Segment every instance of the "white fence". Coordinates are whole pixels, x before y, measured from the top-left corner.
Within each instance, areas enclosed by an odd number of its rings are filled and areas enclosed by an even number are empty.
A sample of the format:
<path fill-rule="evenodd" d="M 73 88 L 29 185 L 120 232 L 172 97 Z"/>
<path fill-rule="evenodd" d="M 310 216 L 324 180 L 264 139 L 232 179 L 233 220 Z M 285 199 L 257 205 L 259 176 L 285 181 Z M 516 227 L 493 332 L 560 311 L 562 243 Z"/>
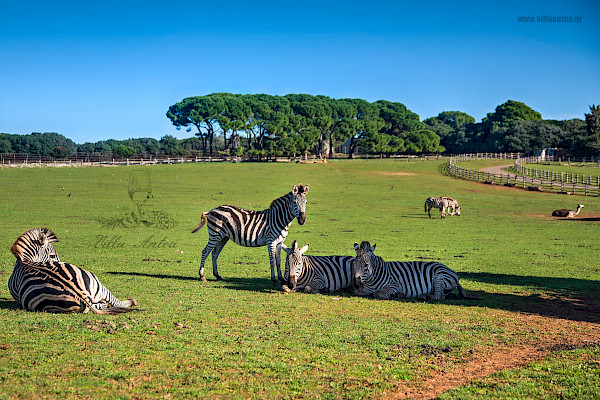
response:
<path fill-rule="evenodd" d="M 537 163 L 548 160 L 547 158 L 535 157 L 522 158 L 519 153 L 475 153 L 451 156 L 448 169 L 449 174 L 458 178 L 491 184 L 501 185 L 537 191 L 546 191 L 564 194 L 574 194 L 588 196 L 600 196 L 600 176 L 544 170 L 540 168 L 527 167 L 527 164 Z M 458 162 L 479 159 L 514 159 L 515 174 L 492 173 L 474 169 L 461 167 Z"/>

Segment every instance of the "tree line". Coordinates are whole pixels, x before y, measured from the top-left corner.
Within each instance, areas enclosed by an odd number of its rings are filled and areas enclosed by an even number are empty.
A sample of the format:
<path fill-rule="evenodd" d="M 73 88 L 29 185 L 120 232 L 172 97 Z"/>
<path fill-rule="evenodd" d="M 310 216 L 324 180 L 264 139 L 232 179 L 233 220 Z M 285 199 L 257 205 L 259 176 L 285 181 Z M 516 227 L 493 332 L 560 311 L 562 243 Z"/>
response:
<path fill-rule="evenodd" d="M 572 155 L 600 155 L 600 106 L 590 105 L 590 112 L 585 114 L 585 120 L 580 119 L 560 120 L 543 120 L 540 113 L 520 102 L 510 100 L 498 106 L 494 112 L 490 113 L 477 124 L 472 116 L 459 111 L 447 111 L 422 121 L 434 132 L 439 136 L 441 145 L 445 147 L 447 151 L 455 154 L 475 152 L 520 152 L 529 153 L 544 148 L 552 148 L 569 149 Z"/>
<path fill-rule="evenodd" d="M 324 96 L 316 96 L 305 94 L 293 94 L 277 96 L 263 94 L 247 95 L 224 93 L 217 93 L 204 96 L 188 97 L 168 108 L 167 116 L 178 129 L 183 128 L 195 134 L 201 141 L 203 155 L 213 156 L 215 137 L 223 138 L 223 153 L 238 154 L 286 156 L 306 155 L 310 152 L 322 158 L 333 156 L 335 149 L 343 144 L 347 146 L 350 156 L 360 146 L 363 151 L 371 153 L 434 153 L 444 151 L 438 136 L 412 112 L 400 103 L 381 100 L 372 103 L 361 99 L 334 99 Z"/>
<path fill-rule="evenodd" d="M 421 121 L 418 116 L 401 103 L 380 100 L 372 103 L 361 99 L 333 99 L 328 97 L 303 94 L 291 94 L 283 96 L 216 93 L 204 96 L 188 97 L 168 108 L 167 116 L 176 127 L 193 133 L 194 137 L 181 140 L 167 134 L 159 140 L 148 138 L 117 140 L 112 139 L 78 144 L 60 134 L 51 132 L 26 135 L 0 134 L 0 153 L 26 153 L 61 158 L 76 152 L 91 153 L 111 153 L 125 157 L 133 157 L 140 154 L 177 156 L 182 154 L 195 156 L 246 155 L 256 158 L 275 156 L 295 156 L 312 154 L 324 158 L 333 156 L 343 145 L 350 158 L 359 147 L 361 153 L 382 154 L 396 154 L 490 152 L 530 152 L 546 147 L 570 149 L 572 155 L 600 155 L 600 106 L 592 105 L 584 119 L 559 120 L 543 120 L 541 114 L 523 103 L 510 100 L 498 106 L 477 124 L 471 115 L 458 111 L 445 111 Z"/>

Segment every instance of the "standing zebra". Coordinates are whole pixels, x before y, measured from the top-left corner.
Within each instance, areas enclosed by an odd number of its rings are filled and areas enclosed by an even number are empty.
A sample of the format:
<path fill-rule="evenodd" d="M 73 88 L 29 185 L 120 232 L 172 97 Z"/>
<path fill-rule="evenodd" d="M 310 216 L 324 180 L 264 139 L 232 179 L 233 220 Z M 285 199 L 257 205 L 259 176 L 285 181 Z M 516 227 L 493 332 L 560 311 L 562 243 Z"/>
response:
<path fill-rule="evenodd" d="M 301 226 L 306 222 L 306 200 L 305 196 L 309 190 L 309 185 L 304 186 L 300 184 L 292 187 L 292 191 L 283 196 L 273 200 L 269 208 L 261 211 L 252 211 L 229 205 L 223 205 L 206 212 L 202 212 L 201 221 L 191 233 L 195 233 L 207 223 L 209 238 L 208 242 L 203 250 L 199 274 L 202 281 L 206 281 L 204 274 L 204 265 L 207 257 L 212 252 L 213 273 L 217 280 L 222 280 L 218 272 L 217 262 L 218 256 L 229 239 L 233 240 L 236 244 L 247 247 L 253 247 L 268 246 L 268 251 L 271 270 L 271 280 L 275 286 L 276 281 L 274 270 L 277 266 L 277 274 L 280 281 L 284 282 L 281 274 L 280 259 L 281 246 L 287 235 L 292 222 L 296 218 Z"/>
<path fill-rule="evenodd" d="M 415 298 L 424 297 L 428 299 L 441 300 L 458 288 L 460 300 L 466 298 L 464 290 L 459 283 L 458 275 L 448 267 L 438 262 L 415 261 L 411 262 L 402 262 L 396 261 L 386 262 L 381 257 L 374 255 L 375 245 L 371 246 L 369 242 L 363 241 L 360 245 L 354 244 L 357 255 L 353 264 L 353 285 L 355 289 L 355 294 L 363 296 L 372 295 L 377 298 L 386 299 L 396 297 Z"/>
<path fill-rule="evenodd" d="M 309 256 L 303 254 L 307 251 L 309 244 L 300 249 L 295 239 L 290 249 L 283 243 L 282 248 L 287 254 L 286 259 L 284 277 L 288 286 L 284 286 L 284 291 L 288 292 L 299 291 L 303 291 L 307 293 L 332 292 L 351 287 L 352 285 L 352 262 L 355 257 L 347 256 Z"/>
<path fill-rule="evenodd" d="M 114 297 L 108 289 L 101 284 L 96 276 L 92 273 L 67 263 L 60 262 L 52 243 L 59 242 L 54 232 L 46 228 L 37 228 L 28 231 L 19 236 L 10 249 L 17 259 L 13 272 L 8 281 L 9 290 L 19 307 L 29 311 L 41 311 L 62 313 L 91 311 L 97 314 L 114 314 L 136 310 L 128 307 L 137 305 L 135 300 L 120 301 Z"/>
<path fill-rule="evenodd" d="M 449 206 L 449 201 L 443 198 L 429 197 L 425 202 L 424 207 L 424 211 L 428 213 L 429 217 L 432 218 L 430 212 L 432 208 L 436 208 L 440 209 L 441 214 L 441 218 L 445 218 L 446 214 L 446 210 Z"/>
<path fill-rule="evenodd" d="M 452 215 L 456 215 L 460 216 L 461 207 L 457 200 L 451 197 L 445 196 L 441 196 L 440 198 L 447 201 L 447 206 L 450 211 L 451 216 Z"/>

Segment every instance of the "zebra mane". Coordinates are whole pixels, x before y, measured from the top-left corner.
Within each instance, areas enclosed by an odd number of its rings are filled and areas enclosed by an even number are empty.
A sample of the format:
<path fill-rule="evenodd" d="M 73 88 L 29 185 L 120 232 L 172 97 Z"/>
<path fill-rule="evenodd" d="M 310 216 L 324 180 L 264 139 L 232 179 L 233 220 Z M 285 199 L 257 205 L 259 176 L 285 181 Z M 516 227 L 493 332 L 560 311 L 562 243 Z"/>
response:
<path fill-rule="evenodd" d="M 11 252 L 15 255 L 15 257 L 22 260 L 25 254 L 24 250 L 30 248 L 31 244 L 38 246 L 44 246 L 50 243 L 59 241 L 55 233 L 51 230 L 45 227 L 41 227 L 26 231 L 16 239 L 11 248 Z"/>
<path fill-rule="evenodd" d="M 278 204 L 282 202 L 285 203 L 291 199 L 293 195 L 291 191 L 286 194 L 278 198 L 274 199 L 271 203 L 269 207 L 269 209 L 277 208 Z"/>

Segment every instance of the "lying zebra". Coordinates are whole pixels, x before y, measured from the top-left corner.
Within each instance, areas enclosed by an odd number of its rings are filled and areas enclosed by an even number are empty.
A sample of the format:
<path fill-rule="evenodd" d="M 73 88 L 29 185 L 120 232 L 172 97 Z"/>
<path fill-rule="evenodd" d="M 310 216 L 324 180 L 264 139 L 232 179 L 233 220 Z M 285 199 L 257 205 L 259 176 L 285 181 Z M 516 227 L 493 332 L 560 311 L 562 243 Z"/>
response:
<path fill-rule="evenodd" d="M 86 313 L 91 310 L 95 314 L 114 314 L 136 310 L 130 307 L 134 306 L 138 303 L 133 299 L 121 301 L 114 297 L 108 289 L 102 285 L 94 274 L 70 264 L 61 262 L 52 244 L 59 241 L 53 231 L 46 228 L 38 228 L 27 231 L 17 238 L 10 249 L 17 259 L 13 272 L 8 281 L 9 290 L 19 307 L 29 311 L 41 311 L 61 313 L 76 312 Z"/>
<path fill-rule="evenodd" d="M 432 208 L 436 208 L 440 209 L 441 214 L 441 218 L 445 218 L 446 214 L 446 210 L 448 210 L 450 215 L 460 215 L 460 206 L 456 200 L 450 197 L 443 196 L 439 198 L 433 197 L 429 197 L 425 202 L 424 207 L 424 211 L 428 213 L 429 217 L 432 218 L 430 212 Z"/>
<path fill-rule="evenodd" d="M 363 296 L 371 295 L 379 299 L 388 299 L 396 297 L 403 298 L 420 298 L 438 300 L 442 300 L 458 289 L 458 299 L 467 299 L 463 288 L 459 283 L 458 275 L 448 267 L 438 262 L 415 261 L 411 262 L 402 262 L 396 261 L 386 262 L 381 257 L 374 255 L 375 245 L 371 246 L 369 242 L 364 241 L 359 245 L 355 242 L 354 247 L 357 255 L 353 263 L 353 284 L 356 295 Z"/>
<path fill-rule="evenodd" d="M 297 241 L 294 240 L 291 249 L 284 245 L 281 247 L 287 254 L 285 264 L 284 278 L 288 285 L 283 285 L 283 291 L 288 292 L 302 291 L 309 293 L 332 292 L 351 287 L 352 285 L 352 262 L 354 258 L 350 256 L 316 256 L 304 255 L 310 245 L 307 245 L 300 249 L 298 247 Z"/>

